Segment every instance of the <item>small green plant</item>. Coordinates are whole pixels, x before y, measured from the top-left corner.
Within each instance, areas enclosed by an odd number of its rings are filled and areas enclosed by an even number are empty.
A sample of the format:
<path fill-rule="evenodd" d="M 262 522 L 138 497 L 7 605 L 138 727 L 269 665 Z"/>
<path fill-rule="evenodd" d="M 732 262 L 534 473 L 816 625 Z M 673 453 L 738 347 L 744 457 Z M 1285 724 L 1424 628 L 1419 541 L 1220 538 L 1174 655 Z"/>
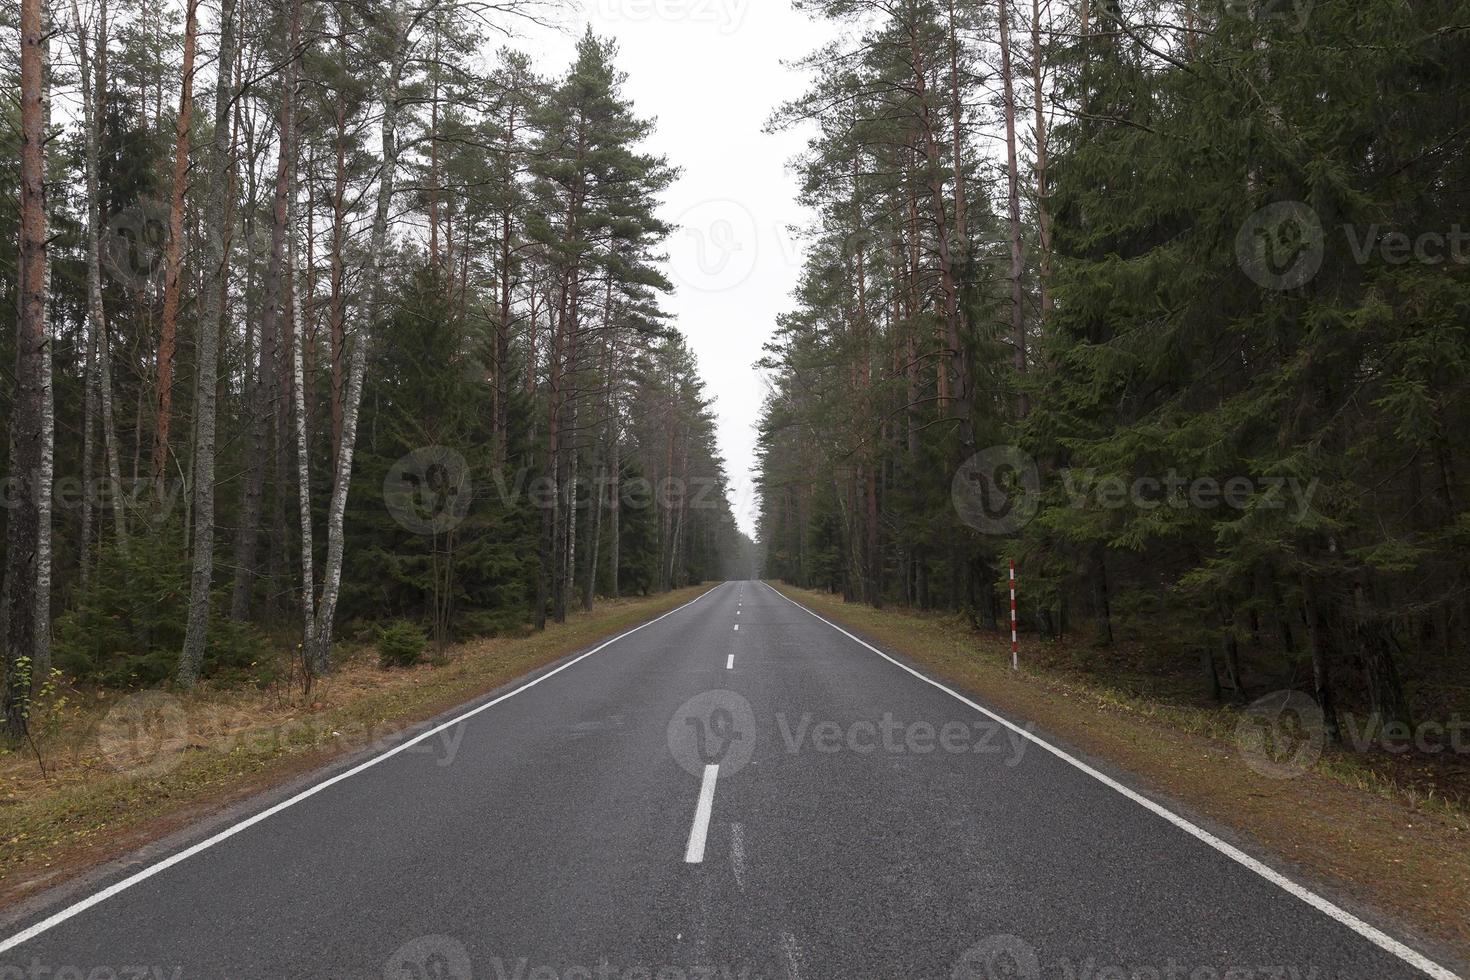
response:
<path fill-rule="evenodd" d="M 379 633 L 377 642 L 380 664 L 385 670 L 395 667 L 409 667 L 419 663 L 427 644 L 427 637 L 423 629 L 417 624 L 403 620 L 397 620 L 383 628 Z"/>
<path fill-rule="evenodd" d="M 16 659 L 14 663 L 14 682 L 19 690 L 31 689 L 22 699 L 20 707 L 25 743 L 31 748 L 43 776 L 49 774 L 42 752 L 42 745 L 56 739 L 60 734 L 70 701 L 61 689 L 62 671 L 53 667 L 41 681 L 32 688 L 33 659 L 27 655 Z"/>

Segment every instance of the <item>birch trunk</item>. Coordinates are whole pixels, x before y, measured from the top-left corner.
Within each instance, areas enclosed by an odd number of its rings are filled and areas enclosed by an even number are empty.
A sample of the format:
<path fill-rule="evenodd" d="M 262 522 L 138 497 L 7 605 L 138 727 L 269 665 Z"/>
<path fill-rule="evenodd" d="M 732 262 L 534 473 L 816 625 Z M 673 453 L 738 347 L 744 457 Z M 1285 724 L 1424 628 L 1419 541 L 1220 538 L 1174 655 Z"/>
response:
<path fill-rule="evenodd" d="M 295 292 L 296 255 L 293 235 L 287 275 L 287 298 L 295 323 L 293 334 L 295 341 L 292 345 L 292 398 L 295 410 L 294 420 L 297 470 L 300 535 L 301 594 L 303 622 L 302 657 L 309 689 L 318 661 L 310 655 L 316 634 L 315 603 L 314 547 L 311 508 L 310 451 L 301 319 L 302 306 Z"/>
<path fill-rule="evenodd" d="M 343 415 L 343 432 L 336 463 L 337 479 L 334 484 L 327 521 L 327 546 L 321 595 L 314 618 L 316 634 L 311 650 L 311 668 L 318 677 L 329 668 L 335 609 L 339 596 L 344 544 L 344 524 L 346 501 L 351 479 L 351 467 L 371 329 L 377 318 L 382 298 L 381 267 L 383 254 L 386 250 L 391 200 L 394 190 L 397 162 L 396 130 L 399 111 L 399 86 L 408 39 L 406 33 L 399 33 L 383 99 L 382 144 L 382 166 L 366 272 L 369 285 L 369 302 L 354 342 Z M 403 17 L 396 5 L 388 14 L 396 32 L 404 30 L 396 23 Z"/>
<path fill-rule="evenodd" d="M 87 212 L 86 279 L 89 329 L 95 353 L 97 400 L 100 404 L 105 460 L 110 486 L 106 499 L 112 510 L 119 552 L 125 557 L 129 554 L 126 512 L 122 499 L 120 464 L 117 447 L 112 393 L 111 360 L 101 285 L 100 252 L 99 136 L 105 95 L 105 59 L 107 39 L 107 3 L 99 4 L 99 22 L 95 41 L 97 55 L 95 63 L 89 62 L 85 32 L 76 0 L 71 1 L 84 104 L 82 114 Z M 85 491 L 90 503 L 92 488 L 89 483 Z"/>
<path fill-rule="evenodd" d="M 198 325 L 195 401 L 195 440 L 193 474 L 193 551 L 186 633 L 177 678 L 186 689 L 197 680 L 203 659 L 210 612 L 214 556 L 215 514 L 215 477 L 219 339 L 225 319 L 230 233 L 227 216 L 233 148 L 230 144 L 230 112 L 233 99 L 233 75 L 235 24 L 235 0 L 223 0 L 220 16 L 220 34 L 214 114 L 213 179 L 205 220 L 206 274 L 202 288 L 203 308 Z"/>

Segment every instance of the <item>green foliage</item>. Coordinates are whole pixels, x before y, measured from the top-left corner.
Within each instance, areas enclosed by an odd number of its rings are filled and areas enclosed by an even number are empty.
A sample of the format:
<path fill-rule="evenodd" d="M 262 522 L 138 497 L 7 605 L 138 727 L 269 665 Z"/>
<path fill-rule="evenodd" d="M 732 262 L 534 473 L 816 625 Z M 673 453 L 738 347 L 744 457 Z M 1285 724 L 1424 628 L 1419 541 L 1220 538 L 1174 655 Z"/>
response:
<path fill-rule="evenodd" d="M 418 624 L 405 620 L 398 620 L 390 623 L 380 630 L 376 644 L 381 666 L 385 669 L 410 667 L 419 663 L 428 643 L 424 630 Z"/>
<path fill-rule="evenodd" d="M 165 528 L 155 535 L 139 535 L 133 539 L 126 559 L 113 548 L 104 552 L 90 593 L 77 597 L 76 605 L 55 620 L 52 656 L 57 667 L 78 680 L 120 688 L 158 685 L 170 679 L 176 669 L 185 626 L 184 606 L 188 593 L 188 568 L 173 557 L 177 544 L 178 528 Z M 256 628 L 217 614 L 211 617 L 203 673 L 224 683 L 240 683 L 264 686 L 278 680 L 285 668 Z"/>

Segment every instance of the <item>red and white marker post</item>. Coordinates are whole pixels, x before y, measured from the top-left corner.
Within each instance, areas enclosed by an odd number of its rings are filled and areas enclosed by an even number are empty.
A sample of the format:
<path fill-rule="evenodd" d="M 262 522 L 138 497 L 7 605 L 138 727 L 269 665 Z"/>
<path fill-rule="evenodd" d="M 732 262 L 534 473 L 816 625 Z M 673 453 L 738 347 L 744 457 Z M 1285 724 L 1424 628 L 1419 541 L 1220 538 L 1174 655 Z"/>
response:
<path fill-rule="evenodd" d="M 1009 564 L 1011 641 L 1013 665 L 1014 670 L 1019 670 L 1018 653 L 1018 632 L 1016 586 L 1016 570 L 1015 561 L 1012 557 Z"/>

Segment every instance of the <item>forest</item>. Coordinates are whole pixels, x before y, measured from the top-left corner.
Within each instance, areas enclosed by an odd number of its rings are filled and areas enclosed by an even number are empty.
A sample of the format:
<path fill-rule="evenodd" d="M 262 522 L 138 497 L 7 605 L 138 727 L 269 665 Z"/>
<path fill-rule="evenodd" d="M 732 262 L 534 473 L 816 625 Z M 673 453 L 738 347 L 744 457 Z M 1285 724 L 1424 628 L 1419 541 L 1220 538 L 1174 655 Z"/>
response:
<path fill-rule="evenodd" d="M 1343 710 L 1399 726 L 1465 709 L 1470 638 L 1470 478 L 1462 438 L 1470 418 L 1470 271 L 1462 222 L 1470 210 L 1468 9 L 1459 2 L 1103 0 L 966 3 L 951 0 L 807 0 L 798 6 L 839 35 L 800 64 L 811 84 L 770 116 L 773 130 L 815 129 L 799 165 L 805 203 L 816 213 L 799 287 L 763 362 L 771 380 L 760 433 L 761 538 L 768 575 L 869 603 L 958 611 L 978 630 L 1007 630 L 1010 563 L 1017 567 L 1022 636 L 1071 643 L 1100 670 L 1181 679 L 1194 698 L 1243 703 L 1277 688 L 1311 692 L 1333 738 Z"/>
<path fill-rule="evenodd" d="M 5 99 L 0 137 L 0 365 L 0 427 L 7 435 L 3 601 L 5 731 L 24 739 L 34 706 L 62 685 L 310 684 L 334 668 L 334 641 L 359 624 L 421 628 L 441 655 L 457 640 L 541 628 L 605 597 L 665 591 L 746 570 L 753 552 L 731 515 L 711 407 L 690 348 L 660 303 L 671 287 L 658 265 L 670 228 L 655 212 L 677 166 L 643 148 L 653 126 L 626 98 L 615 44 L 587 30 L 568 65 L 542 65 L 516 46 L 524 32 L 544 28 L 555 4 L 531 0 L 286 0 L 272 3 L 139 0 L 22 0 L 3 6 Z"/>

